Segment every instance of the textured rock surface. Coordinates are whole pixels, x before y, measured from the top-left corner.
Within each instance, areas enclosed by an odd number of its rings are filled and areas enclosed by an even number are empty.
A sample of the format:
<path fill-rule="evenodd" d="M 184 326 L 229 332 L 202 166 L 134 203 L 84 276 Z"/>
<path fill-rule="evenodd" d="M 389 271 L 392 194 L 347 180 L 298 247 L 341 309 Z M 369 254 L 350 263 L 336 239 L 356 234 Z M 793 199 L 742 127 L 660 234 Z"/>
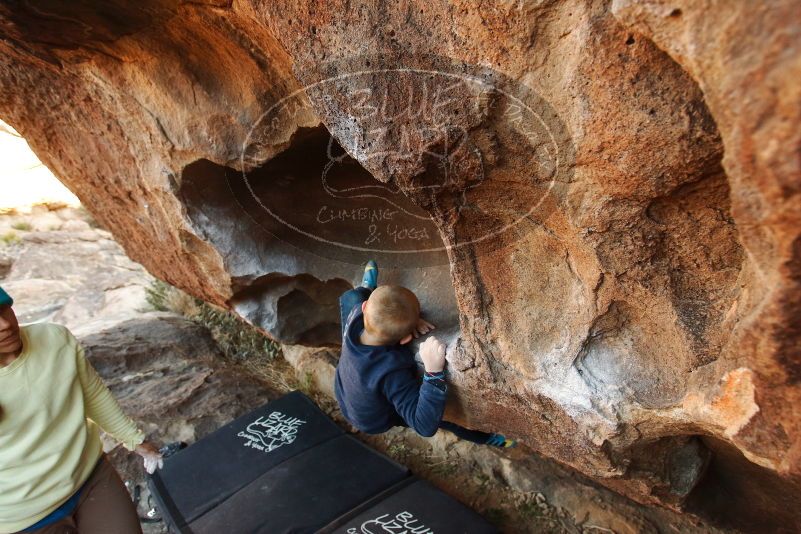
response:
<path fill-rule="evenodd" d="M 86 351 L 87 356 L 128 415 L 135 419 L 155 443 L 166 443 L 181 441 L 192 443 L 241 415 L 277 396 L 266 385 L 238 368 L 225 363 L 218 347 L 206 329 L 187 319 L 168 313 L 150 312 L 131 319 L 96 325 L 95 329 L 85 329 L 79 339 Z M 139 515 L 145 517 L 150 508 L 148 499 L 149 493 L 140 459 L 124 450 L 109 438 L 107 445 L 113 462 L 125 480 L 138 485 L 141 491 Z M 142 524 L 147 533 L 166 532 L 162 523 Z"/>
<path fill-rule="evenodd" d="M 148 307 L 145 296 L 145 289 L 152 279 L 142 267 L 130 260 L 108 232 L 90 225 L 88 215 L 72 207 L 49 210 L 46 206 L 36 206 L 31 213 L 0 215 L 0 235 L 12 234 L 18 241 L 0 249 L 0 254 L 8 259 L 4 273 L 0 268 L 0 279 L 3 285 L 17 300 L 15 308 L 21 322 L 57 322 L 77 331 L 87 327 L 87 323 L 97 320 L 112 322 L 137 315 L 141 309 Z"/>
<path fill-rule="evenodd" d="M 460 402 L 451 414 L 476 427 L 513 433 L 538 450 L 635 499 L 713 514 L 749 529 L 762 520 L 797 528 L 801 461 L 800 273 L 801 15 L 795 2 L 751 3 L 616 0 L 610 2 L 480 2 L 365 4 L 288 2 L 86 3 L 3 4 L 0 114 L 150 272 L 216 304 L 227 305 L 283 341 L 319 346 L 337 342 L 336 294 L 354 281 L 354 265 L 370 252 L 331 246 L 315 189 L 320 138 L 328 130 L 351 157 L 328 158 L 343 167 L 325 167 L 326 187 L 340 196 L 378 185 L 408 220 L 430 215 L 432 221 L 404 227 L 434 252 L 400 255 L 385 278 L 413 287 L 451 342 L 450 358 Z M 327 76 L 363 69 L 410 68 L 485 75 L 501 88 L 529 87 L 525 102 L 533 102 L 566 156 L 554 167 L 531 171 L 532 158 L 551 146 L 526 144 L 495 105 L 508 97 L 475 98 L 475 84 L 454 85 L 450 100 L 437 109 L 448 116 L 444 129 L 432 129 L 427 116 L 399 112 L 387 131 L 386 116 L 366 112 L 365 79 L 347 78 L 323 85 Z M 391 113 L 420 100 L 426 81 L 396 73 L 366 79 Z M 252 199 L 280 199 L 288 218 L 317 217 L 319 235 L 298 239 L 272 227 Z M 340 234 L 355 235 L 382 213 L 357 213 L 342 199 Z M 270 116 L 271 108 L 303 85 L 311 84 L 304 106 Z M 510 229 L 480 240 L 511 222 Z M 248 170 L 252 183 L 236 177 Z"/>
<path fill-rule="evenodd" d="M 187 319 L 166 312 L 152 312 L 96 330 L 83 332 L 79 339 L 86 350 L 87 356 L 104 379 L 127 414 L 143 424 L 147 433 L 159 442 L 180 441 L 193 442 L 247 411 L 269 400 L 271 392 L 258 380 L 231 366 L 226 366 L 217 346 L 206 329 Z M 169 340 L 175 344 L 164 343 Z"/>

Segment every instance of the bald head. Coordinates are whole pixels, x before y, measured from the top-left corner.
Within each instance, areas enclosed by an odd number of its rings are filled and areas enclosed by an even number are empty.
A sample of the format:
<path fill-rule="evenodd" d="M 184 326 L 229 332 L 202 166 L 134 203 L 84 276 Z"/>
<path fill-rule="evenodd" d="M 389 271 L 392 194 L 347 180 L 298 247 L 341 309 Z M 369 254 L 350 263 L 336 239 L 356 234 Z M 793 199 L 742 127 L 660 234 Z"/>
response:
<path fill-rule="evenodd" d="M 420 307 L 419 302 L 413 292 L 403 287 L 390 285 L 382 285 L 372 292 L 364 307 L 364 321 L 366 331 L 386 344 L 395 344 L 411 333 L 415 327 L 420 315 Z"/>

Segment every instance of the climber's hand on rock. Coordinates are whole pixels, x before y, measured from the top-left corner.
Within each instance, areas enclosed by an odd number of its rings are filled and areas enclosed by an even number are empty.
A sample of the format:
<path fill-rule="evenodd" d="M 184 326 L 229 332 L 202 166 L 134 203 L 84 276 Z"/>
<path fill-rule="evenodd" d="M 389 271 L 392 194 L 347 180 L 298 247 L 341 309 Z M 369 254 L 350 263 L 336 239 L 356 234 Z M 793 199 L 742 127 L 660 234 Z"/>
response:
<path fill-rule="evenodd" d="M 420 356 L 424 364 L 426 372 L 435 373 L 444 370 L 446 359 L 446 349 L 445 345 L 433 336 L 424 341 L 420 346 L 419 350 Z"/>
<path fill-rule="evenodd" d="M 144 442 L 136 447 L 135 452 L 143 458 L 145 470 L 150 474 L 153 474 L 157 468 L 163 467 L 163 460 L 158 448 L 153 444 L 149 442 Z"/>
<path fill-rule="evenodd" d="M 422 318 L 419 318 L 417 323 L 413 331 L 414 338 L 417 338 L 421 336 L 426 334 L 436 327 L 431 323 Z"/>

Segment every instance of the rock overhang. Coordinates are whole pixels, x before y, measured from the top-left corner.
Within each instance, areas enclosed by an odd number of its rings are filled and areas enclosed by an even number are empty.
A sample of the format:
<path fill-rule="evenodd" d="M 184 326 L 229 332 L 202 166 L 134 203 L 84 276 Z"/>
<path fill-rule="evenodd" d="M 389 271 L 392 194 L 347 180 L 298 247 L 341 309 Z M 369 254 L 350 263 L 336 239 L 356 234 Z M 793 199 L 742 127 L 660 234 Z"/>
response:
<path fill-rule="evenodd" d="M 752 103 L 768 86 L 748 81 L 743 72 L 761 69 L 780 90 L 767 97 L 790 123 L 799 117 L 784 104 L 799 66 L 785 56 L 747 52 L 719 42 L 746 68 L 729 70 L 700 28 L 723 12 L 655 2 L 643 7 L 616 1 L 612 7 L 590 4 L 478 7 L 462 11 L 434 4 L 405 14 L 393 9 L 350 12 L 293 5 L 181 6 L 156 3 L 123 31 L 107 20 L 110 12 L 86 7 L 72 14 L 55 42 L 36 37 L 64 13 L 2 12 L 13 23 L 1 69 L 4 84 L 14 89 L 0 103 L 3 114 L 135 257 L 156 274 L 203 298 L 231 307 L 280 338 L 311 344 L 336 342 L 336 294 L 357 280 L 356 257 L 332 258 L 286 242 L 257 224 L 250 210 L 224 203 L 227 172 L 250 174 L 302 149 L 317 130 L 345 148 L 362 187 L 392 187 L 430 217 L 444 244 L 447 261 L 425 269 L 387 269 L 388 280 L 422 288 L 423 301 L 454 336 L 451 357 L 465 422 L 521 436 L 542 452 L 594 476 L 634 498 L 678 506 L 693 484 L 669 475 L 672 458 L 688 459 L 683 473 L 702 473 L 695 467 L 720 440 L 736 447 L 748 460 L 782 476 L 798 476 L 799 420 L 788 408 L 801 395 L 793 381 L 782 378 L 793 369 L 795 294 L 793 243 L 799 243 L 791 193 L 795 170 L 785 150 L 798 140 L 775 120 L 739 120 L 728 108 L 732 98 L 743 117 L 774 117 L 776 113 Z M 366 87 L 353 82 L 308 90 L 310 109 L 275 124 L 279 127 L 243 151 L 243 141 L 275 104 L 326 77 L 325 65 L 368 61 L 362 43 L 369 43 L 372 70 L 418 70 L 436 42 L 444 42 L 449 74 L 497 70 L 512 80 L 525 80 L 559 117 L 574 149 L 569 176 L 547 189 L 521 172 L 533 151 L 498 124 L 491 103 L 469 107 L 470 90 L 443 105 L 451 130 L 433 130 L 406 114 L 388 134 L 370 134 L 376 122 L 342 92 Z M 792 51 L 785 32 L 799 23 L 781 4 L 768 17 L 776 30 L 752 42 L 768 50 L 776 40 Z M 387 102 L 390 107 L 407 103 L 409 92 L 400 91 L 405 74 L 371 81 L 405 98 Z M 475 236 L 520 219 L 512 231 L 473 243 Z M 439 166 L 444 148 L 455 148 L 446 170 L 455 170 L 446 181 Z M 179 28 L 198 30 L 194 40 L 178 39 Z M 489 179 L 483 189 L 472 186 L 487 167 Z M 93 27 L 92 33 L 70 31 L 76 21 Z M 403 46 L 420 53 L 405 61 Z M 430 195 L 432 182 L 448 186 Z M 748 31 L 735 24 L 731 36 Z M 644 462 L 643 450 L 658 458 Z M 52 122 L 54 116 L 81 119 Z"/>

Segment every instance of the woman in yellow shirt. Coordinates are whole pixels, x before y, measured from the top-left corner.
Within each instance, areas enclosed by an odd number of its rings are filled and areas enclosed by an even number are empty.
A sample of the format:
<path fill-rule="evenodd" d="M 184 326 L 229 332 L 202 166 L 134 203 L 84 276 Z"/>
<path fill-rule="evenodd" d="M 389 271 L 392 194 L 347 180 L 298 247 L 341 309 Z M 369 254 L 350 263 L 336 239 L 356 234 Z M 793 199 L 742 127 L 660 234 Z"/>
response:
<path fill-rule="evenodd" d="M 0 534 L 31 532 L 39 534 L 141 534 L 138 518 L 130 497 L 119 476 L 103 455 L 98 427 L 144 458 L 149 471 L 161 461 L 158 449 L 144 440 L 144 434 L 123 412 L 88 361 L 77 341 L 66 328 L 52 324 L 18 325 L 11 297 L 0 287 Z"/>

